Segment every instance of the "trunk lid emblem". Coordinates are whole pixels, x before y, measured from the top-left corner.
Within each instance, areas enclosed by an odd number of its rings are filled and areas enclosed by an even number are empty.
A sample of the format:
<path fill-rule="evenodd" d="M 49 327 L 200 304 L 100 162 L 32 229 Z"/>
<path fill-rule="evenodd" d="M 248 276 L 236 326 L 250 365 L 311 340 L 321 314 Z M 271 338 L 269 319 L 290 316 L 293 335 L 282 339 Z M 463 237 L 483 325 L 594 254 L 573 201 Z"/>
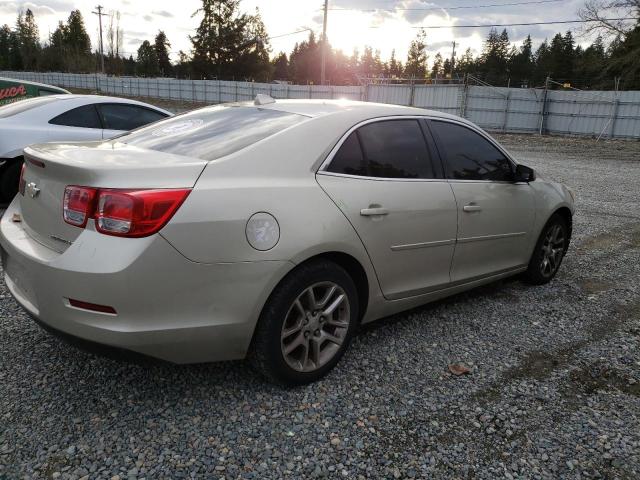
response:
<path fill-rule="evenodd" d="M 40 190 L 35 182 L 31 182 L 26 185 L 26 191 L 31 198 L 35 198 L 39 195 L 40 191 Z"/>

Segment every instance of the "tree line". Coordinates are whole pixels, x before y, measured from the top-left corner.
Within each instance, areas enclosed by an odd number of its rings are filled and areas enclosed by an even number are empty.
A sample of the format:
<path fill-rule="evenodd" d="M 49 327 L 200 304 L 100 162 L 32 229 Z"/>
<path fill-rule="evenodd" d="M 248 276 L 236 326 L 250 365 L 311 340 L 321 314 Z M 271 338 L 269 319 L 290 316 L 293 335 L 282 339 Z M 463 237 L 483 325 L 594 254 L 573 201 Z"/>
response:
<path fill-rule="evenodd" d="M 242 13 L 239 0 L 202 0 L 202 7 L 193 14 L 203 17 L 191 40 L 191 52 L 178 51 L 175 63 L 170 60 L 171 44 L 164 31 L 159 31 L 153 39 L 143 41 L 135 56 L 126 56 L 122 49 L 123 32 L 119 24 L 119 12 L 113 12 L 106 28 L 106 51 L 102 60 L 93 51 L 80 10 L 72 10 L 66 22 L 62 22 L 42 45 L 33 11 L 19 12 L 13 29 L 8 25 L 0 26 L 0 69 L 84 73 L 95 72 L 104 60 L 106 73 L 116 75 L 158 76 L 203 79 L 227 79 L 266 82 L 276 80 L 300 84 L 320 84 L 322 43 L 312 31 L 306 40 L 296 43 L 290 53 L 280 52 L 272 58 L 268 33 L 258 10 L 253 13 Z M 475 57 L 470 48 L 457 57 L 444 56 L 437 52 L 431 59 L 428 53 L 428 39 L 424 30 L 420 30 L 409 46 L 406 60 L 398 59 L 394 50 L 388 60 L 381 60 L 380 51 L 368 46 L 348 54 L 327 44 L 326 81 L 334 85 L 353 85 L 366 78 L 370 81 L 410 81 L 424 83 L 460 80 L 468 74 L 492 85 L 533 87 L 543 85 L 547 78 L 579 88 L 612 88 L 614 78 L 621 78 L 620 87 L 626 89 L 640 89 L 640 21 L 631 27 L 602 25 L 611 40 L 607 42 L 600 36 L 586 48 L 578 45 L 571 31 L 560 33 L 536 46 L 529 35 L 518 48 L 512 44 L 507 31 L 490 30 L 484 42 L 482 52 Z M 640 0 L 615 0 L 626 3 L 640 16 Z M 590 10 L 586 9 L 580 13 L 588 16 Z"/>

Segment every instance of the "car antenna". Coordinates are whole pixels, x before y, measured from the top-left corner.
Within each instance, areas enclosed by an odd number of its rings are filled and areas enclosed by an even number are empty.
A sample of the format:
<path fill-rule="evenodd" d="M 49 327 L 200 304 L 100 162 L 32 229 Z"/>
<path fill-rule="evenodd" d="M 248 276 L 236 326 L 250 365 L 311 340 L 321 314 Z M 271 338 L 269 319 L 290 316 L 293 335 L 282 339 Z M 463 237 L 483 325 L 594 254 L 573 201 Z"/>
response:
<path fill-rule="evenodd" d="M 270 96 L 271 95 L 263 94 L 257 94 L 254 101 L 254 105 L 264 105 L 268 104 L 275 103 L 275 99 Z"/>

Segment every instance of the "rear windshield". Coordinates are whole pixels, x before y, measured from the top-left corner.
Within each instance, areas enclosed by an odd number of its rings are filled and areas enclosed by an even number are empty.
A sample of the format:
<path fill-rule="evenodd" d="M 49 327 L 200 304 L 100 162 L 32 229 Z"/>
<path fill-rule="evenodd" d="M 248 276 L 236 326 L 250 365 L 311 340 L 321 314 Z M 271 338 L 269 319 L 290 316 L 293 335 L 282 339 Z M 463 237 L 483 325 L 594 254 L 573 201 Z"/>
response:
<path fill-rule="evenodd" d="M 117 141 L 128 145 L 180 155 L 198 158 L 209 161 L 228 155 L 279 132 L 306 119 L 305 116 L 274 110 L 243 106 L 218 106 L 193 111 L 155 123 L 119 137 Z"/>
<path fill-rule="evenodd" d="M 31 98 L 19 101 L 0 107 L 0 118 L 7 118 L 16 115 L 52 102 L 56 101 L 56 98 L 46 97 L 38 97 L 36 98 Z"/>

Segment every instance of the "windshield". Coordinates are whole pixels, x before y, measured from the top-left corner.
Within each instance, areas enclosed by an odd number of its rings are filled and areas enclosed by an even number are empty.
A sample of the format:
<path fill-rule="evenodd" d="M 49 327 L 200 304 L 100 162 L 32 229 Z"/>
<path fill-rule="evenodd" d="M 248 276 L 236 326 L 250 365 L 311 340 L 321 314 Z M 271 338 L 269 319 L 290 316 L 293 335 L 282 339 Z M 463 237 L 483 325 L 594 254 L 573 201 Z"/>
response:
<path fill-rule="evenodd" d="M 19 101 L 0 107 L 0 118 L 5 118 L 13 116 L 41 106 L 52 102 L 56 101 L 56 98 L 48 97 L 39 97 L 35 98 L 31 98 Z"/>
<path fill-rule="evenodd" d="M 274 110 L 245 106 L 218 106 L 196 110 L 141 128 L 117 138 L 118 142 L 137 147 L 197 158 L 210 161 L 235 152 L 305 120 L 305 116 Z"/>

